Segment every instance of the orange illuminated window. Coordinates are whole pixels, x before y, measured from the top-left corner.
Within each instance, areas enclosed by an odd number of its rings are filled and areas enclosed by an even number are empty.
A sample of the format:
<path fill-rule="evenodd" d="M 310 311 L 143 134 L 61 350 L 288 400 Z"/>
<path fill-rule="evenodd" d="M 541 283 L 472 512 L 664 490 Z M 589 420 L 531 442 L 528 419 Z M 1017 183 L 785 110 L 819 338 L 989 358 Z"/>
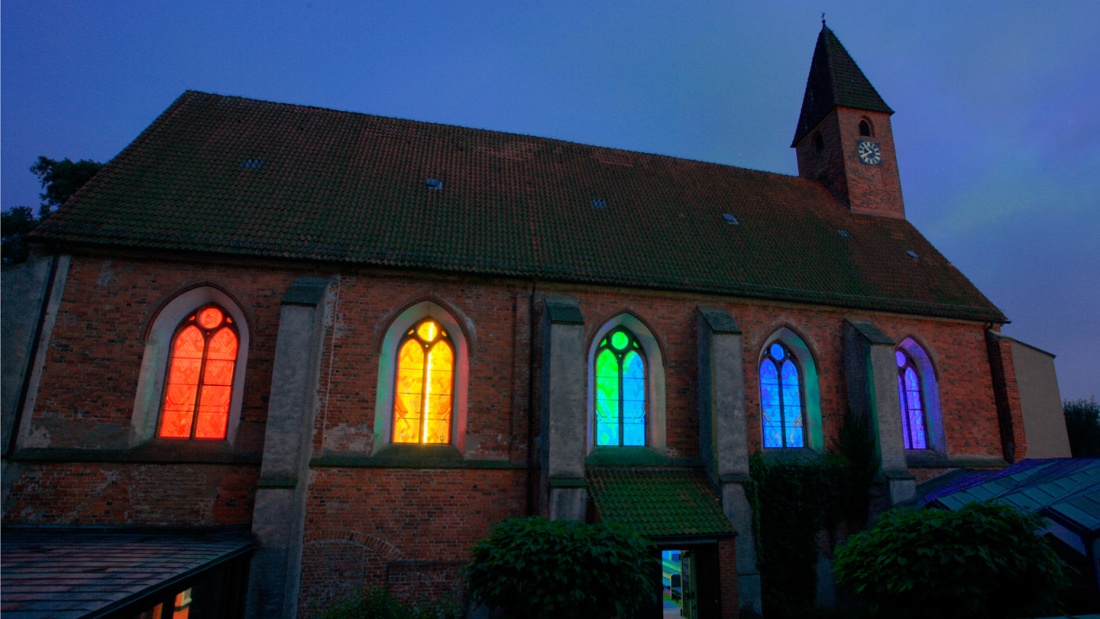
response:
<path fill-rule="evenodd" d="M 226 435 L 239 340 L 237 329 L 231 316 L 215 305 L 208 305 L 189 315 L 178 327 L 172 341 L 159 431 L 158 436 L 164 438 L 224 439 Z"/>
<path fill-rule="evenodd" d="M 443 444 L 450 443 L 454 374 L 454 348 L 448 334 L 435 320 L 428 318 L 416 324 L 405 333 L 398 348 L 397 370 L 393 417 L 393 443 L 426 443 Z"/>

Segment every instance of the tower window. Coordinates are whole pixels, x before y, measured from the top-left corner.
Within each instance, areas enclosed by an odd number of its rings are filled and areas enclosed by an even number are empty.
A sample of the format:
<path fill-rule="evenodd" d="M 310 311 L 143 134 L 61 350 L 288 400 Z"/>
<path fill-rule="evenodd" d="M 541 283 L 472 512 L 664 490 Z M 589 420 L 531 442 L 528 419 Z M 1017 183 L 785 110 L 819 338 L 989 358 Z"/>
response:
<path fill-rule="evenodd" d="M 869 137 L 873 136 L 872 128 L 869 122 L 865 119 L 861 119 L 859 122 L 859 135 Z"/>

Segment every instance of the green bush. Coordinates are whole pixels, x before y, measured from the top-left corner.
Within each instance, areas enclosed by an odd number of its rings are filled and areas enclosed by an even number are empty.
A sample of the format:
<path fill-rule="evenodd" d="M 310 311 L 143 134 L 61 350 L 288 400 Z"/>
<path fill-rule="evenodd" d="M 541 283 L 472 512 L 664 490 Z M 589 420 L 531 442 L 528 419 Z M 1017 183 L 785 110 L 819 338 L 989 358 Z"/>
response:
<path fill-rule="evenodd" d="M 1094 397 L 1088 400 L 1083 399 L 1064 402 L 1064 411 L 1066 427 L 1071 450 L 1073 457 L 1100 457 L 1100 406 Z"/>
<path fill-rule="evenodd" d="M 1050 611 L 1059 589 L 1068 583 L 1059 557 L 1035 532 L 1044 525 L 1042 519 L 996 503 L 975 503 L 956 511 L 904 508 L 885 513 L 873 528 L 855 535 L 837 550 L 834 571 L 839 583 L 863 600 L 873 615 L 888 617 L 1002 617 L 1029 616 Z"/>
<path fill-rule="evenodd" d="M 319 619 L 455 619 L 461 616 L 461 607 L 456 600 L 440 600 L 405 603 L 400 601 L 383 589 L 370 589 L 361 594 L 344 600 L 321 612 Z"/>
<path fill-rule="evenodd" d="M 550 521 L 539 517 L 506 520 L 495 527 L 490 536 L 473 547 L 470 564 L 465 568 L 464 575 L 475 602 L 502 610 L 509 619 L 550 619 L 580 617 L 595 619 L 632 616 L 643 605 L 656 603 L 659 564 L 657 551 L 652 544 L 631 530 L 609 524 L 592 524 L 563 520 Z"/>

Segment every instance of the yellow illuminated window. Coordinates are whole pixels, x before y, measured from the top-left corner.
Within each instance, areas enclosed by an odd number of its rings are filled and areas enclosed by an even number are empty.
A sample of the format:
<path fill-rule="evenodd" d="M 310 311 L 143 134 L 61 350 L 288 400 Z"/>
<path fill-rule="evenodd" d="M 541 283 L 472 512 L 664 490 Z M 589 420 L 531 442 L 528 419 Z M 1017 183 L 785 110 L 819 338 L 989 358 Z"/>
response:
<path fill-rule="evenodd" d="M 448 334 L 435 320 L 428 318 L 416 324 L 406 332 L 398 348 L 397 373 L 393 417 L 393 443 L 422 443 L 445 444 L 450 442 L 454 375 L 454 348 Z"/>

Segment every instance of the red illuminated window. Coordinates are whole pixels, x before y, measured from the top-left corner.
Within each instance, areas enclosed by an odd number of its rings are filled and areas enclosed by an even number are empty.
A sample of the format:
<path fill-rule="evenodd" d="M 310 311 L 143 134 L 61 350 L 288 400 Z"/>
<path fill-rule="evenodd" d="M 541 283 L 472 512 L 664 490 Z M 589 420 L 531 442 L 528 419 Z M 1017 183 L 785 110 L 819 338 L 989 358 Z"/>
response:
<path fill-rule="evenodd" d="M 239 341 L 237 328 L 231 316 L 217 305 L 207 305 L 195 311 L 183 320 L 172 339 L 165 390 L 158 436 L 164 438 L 224 439 L 226 436 Z"/>

